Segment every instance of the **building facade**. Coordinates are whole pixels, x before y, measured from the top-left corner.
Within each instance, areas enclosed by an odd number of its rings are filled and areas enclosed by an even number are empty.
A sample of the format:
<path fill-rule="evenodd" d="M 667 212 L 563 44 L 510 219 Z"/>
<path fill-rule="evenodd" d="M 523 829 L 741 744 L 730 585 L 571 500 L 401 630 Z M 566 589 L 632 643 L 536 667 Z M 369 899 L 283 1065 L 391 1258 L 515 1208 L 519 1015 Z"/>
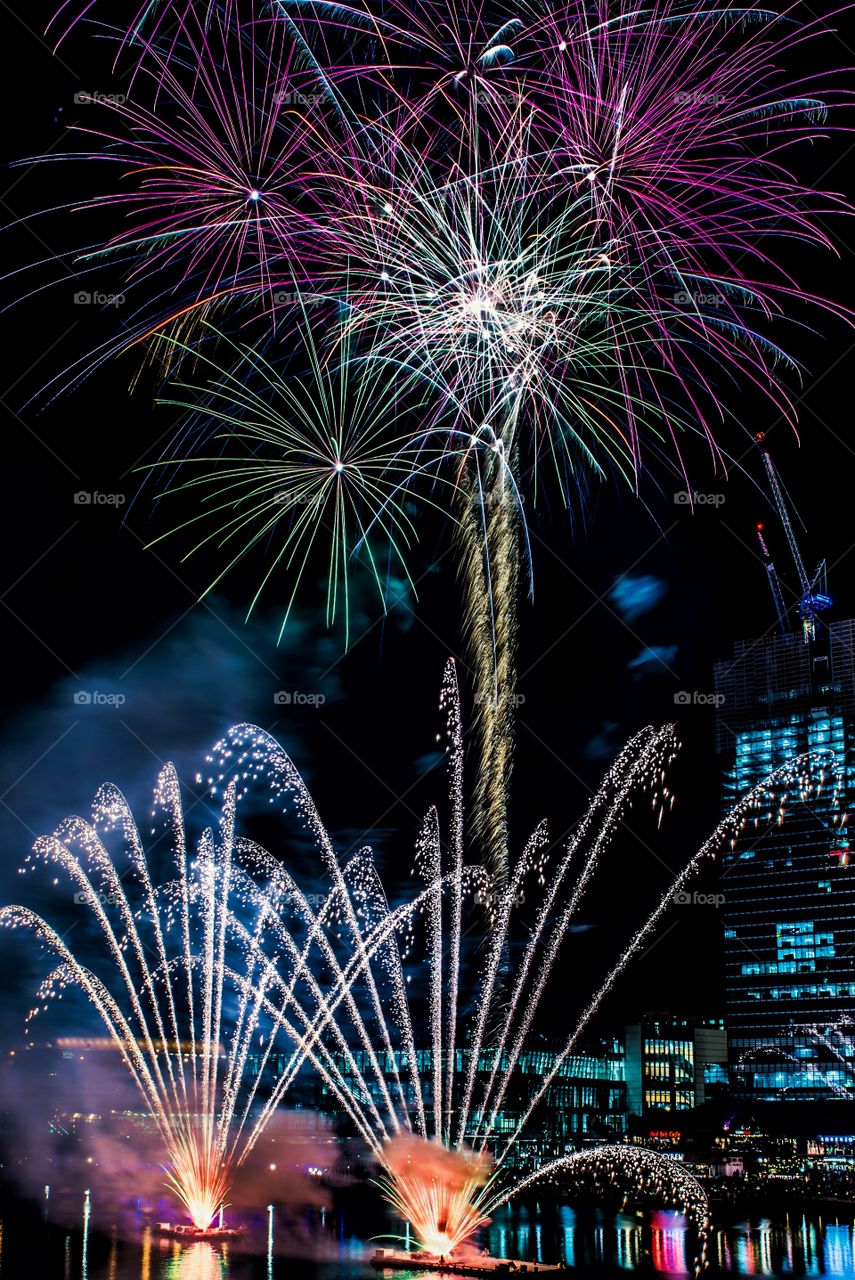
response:
<path fill-rule="evenodd" d="M 642 1116 L 651 1111 L 683 1111 L 701 1105 L 727 1083 L 727 1038 L 723 1022 L 718 1019 L 675 1018 L 669 1015 L 651 1015 L 625 1028 L 627 1108 L 631 1116 Z"/>
<path fill-rule="evenodd" d="M 505 1163 L 510 1167 L 527 1170 L 589 1143 L 620 1139 L 627 1130 L 626 1091 L 623 1044 L 617 1039 L 604 1043 L 598 1052 L 568 1055 L 560 1064 L 543 1098 L 526 1123 Z M 551 1046 L 524 1049 L 512 1067 L 506 1054 L 497 1071 L 498 1078 L 508 1072 L 501 1104 L 493 1119 L 488 1147 L 493 1151 L 503 1148 L 505 1141 L 515 1133 L 544 1077 L 554 1071 L 560 1051 Z M 404 1051 L 395 1051 L 393 1063 L 387 1053 L 376 1054 L 388 1091 L 397 1098 L 400 1087 L 411 1115 L 415 1115 L 415 1098 L 409 1065 Z M 431 1049 L 416 1049 L 416 1063 L 428 1134 L 435 1130 L 433 1110 L 433 1054 Z M 477 1105 L 494 1070 L 494 1055 L 483 1049 L 476 1069 L 472 1108 L 465 1138 L 471 1141 L 484 1116 Z M 382 1111 L 382 1089 L 363 1049 L 353 1053 L 353 1060 L 367 1089 Z M 347 1117 L 328 1088 L 323 1085 L 319 1105 L 343 1131 L 348 1129 Z M 455 1050 L 455 1075 L 461 1083 L 468 1074 L 469 1052 L 465 1047 Z M 344 1082 L 352 1089 L 359 1088 L 349 1063 L 337 1054 L 335 1060 Z"/>
<path fill-rule="evenodd" d="M 781 764 L 812 752 L 811 774 L 823 785 L 800 796 L 791 791 L 781 811 L 774 801 L 724 857 L 720 884 L 723 897 L 726 1009 L 734 1090 L 752 1098 L 805 1100 L 842 1096 L 853 1083 L 853 1049 L 844 1029 L 855 1014 L 855 862 L 849 850 L 848 815 L 855 803 L 855 621 L 841 621 L 821 628 L 810 643 L 800 633 L 778 634 L 736 644 L 733 658 L 715 666 L 717 705 L 716 745 L 724 770 L 723 803 L 726 810 Z"/>

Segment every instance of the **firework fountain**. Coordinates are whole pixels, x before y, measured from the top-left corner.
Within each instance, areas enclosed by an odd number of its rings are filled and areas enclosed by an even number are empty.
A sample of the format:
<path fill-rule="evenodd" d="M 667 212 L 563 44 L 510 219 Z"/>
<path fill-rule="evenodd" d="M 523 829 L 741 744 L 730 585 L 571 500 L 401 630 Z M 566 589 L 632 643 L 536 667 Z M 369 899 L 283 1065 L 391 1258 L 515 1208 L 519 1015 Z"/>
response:
<path fill-rule="evenodd" d="M 76 958 L 56 930 L 26 906 L 4 907 L 0 925 L 31 930 L 58 963 L 41 985 L 35 1016 L 70 989 L 80 989 L 103 1020 L 162 1136 L 170 1184 L 199 1228 L 207 1228 L 264 1130 L 300 1072 L 315 1071 L 381 1167 L 386 1194 L 427 1250 L 445 1254 L 469 1239 L 495 1208 L 532 1183 L 578 1176 L 656 1190 L 703 1224 L 705 1200 L 697 1184 L 651 1153 L 617 1146 L 563 1158 L 514 1184 L 510 1169 L 515 1148 L 609 990 L 652 934 L 672 899 L 699 865 L 752 824 L 780 821 L 786 805 L 806 801 L 815 789 L 836 785 L 815 757 L 784 766 L 742 801 L 695 854 L 566 1027 L 549 1070 L 533 1077 L 526 1101 L 509 1112 L 509 1093 L 556 965 L 596 872 L 630 805 L 643 798 L 659 821 L 674 801 L 664 777 L 676 748 L 673 728 L 644 729 L 618 755 L 566 844 L 554 846 L 541 822 L 500 885 L 464 860 L 463 741 L 456 671 L 449 662 L 442 690 L 450 784 L 447 825 L 431 807 L 417 839 L 412 886 L 390 902 L 368 847 L 340 861 L 300 774 L 280 745 L 259 727 L 237 725 L 212 749 L 207 786 L 221 808 L 218 827 L 203 832 L 192 854 L 187 848 L 177 776 L 166 766 L 158 782 L 151 834 L 169 833 L 174 860 L 170 877 L 155 883 L 128 804 L 112 785 L 98 792 L 90 822 L 71 818 L 36 845 L 27 867 L 44 864 L 64 874 L 91 910 L 103 940 L 101 963 Z M 257 812 L 259 803 L 288 815 L 310 839 L 326 880 L 322 895 L 304 893 L 288 866 L 236 829 L 241 804 Z M 522 940 L 511 993 L 501 989 L 502 956 L 512 939 Z M 272 1056 L 285 1053 L 285 1067 L 271 1079 Z M 534 905 L 526 928 L 519 925 L 523 900 Z M 251 1045 L 260 1062 L 247 1071 Z"/>
<path fill-rule="evenodd" d="M 819 137 L 827 110 L 846 98 L 817 73 L 792 81 L 779 68 L 827 29 L 819 19 L 801 25 L 762 6 L 658 0 L 636 9 L 577 0 L 494 13 L 483 6 L 282 0 L 261 15 L 242 3 L 144 3 L 130 11 L 117 56 L 133 63 L 128 93 L 103 103 L 100 127 L 84 128 L 77 157 L 121 179 L 75 212 L 121 210 L 121 231 L 72 255 L 78 279 L 109 268 L 129 296 L 120 333 L 67 372 L 65 386 L 121 351 L 135 350 L 172 380 L 160 398 L 186 415 L 164 461 L 192 469 L 171 487 L 202 500 L 176 527 L 224 558 L 216 580 L 260 548 L 269 557 L 252 603 L 284 574 L 287 617 L 304 574 L 327 549 L 327 621 L 349 624 L 348 575 L 356 558 L 368 565 L 382 598 L 392 563 L 406 576 L 414 497 L 453 517 L 476 710 L 478 769 L 464 822 L 462 728 L 455 671 L 443 683 L 451 783 L 447 830 L 432 808 L 418 837 L 413 890 L 389 901 L 369 849 L 340 862 L 299 774 L 279 745 L 259 728 L 238 725 L 213 751 L 210 786 L 223 805 L 219 826 L 188 853 L 175 773 L 162 774 L 156 799 L 176 854 L 172 877 L 155 883 L 128 806 L 112 787 L 101 791 L 90 823 L 70 819 L 33 856 L 64 871 L 90 906 L 107 948 L 98 970 L 77 959 L 46 921 L 24 907 L 5 908 L 0 923 L 31 928 L 59 962 L 40 992 L 40 1008 L 77 986 L 102 1016 L 160 1131 L 173 1185 L 198 1225 L 207 1225 L 297 1074 L 315 1070 L 382 1167 L 390 1198 L 435 1252 L 461 1243 L 511 1192 L 508 1158 L 613 983 L 643 945 L 688 875 L 748 822 L 829 783 L 813 761 L 794 761 L 745 798 L 695 855 L 569 1026 L 554 1063 L 505 1131 L 510 1088 L 574 918 L 631 800 L 645 792 L 659 817 L 673 802 L 663 777 L 676 745 L 672 729 L 641 731 L 617 757 L 566 846 L 554 848 L 542 824 L 513 858 L 507 812 L 513 745 L 518 594 L 532 582 L 527 519 L 547 478 L 570 509 L 593 478 L 617 471 L 635 488 L 644 454 L 680 456 L 680 434 L 703 435 L 720 465 L 721 378 L 757 389 L 786 420 L 795 417 L 782 373 L 792 366 L 769 328 L 794 301 L 814 303 L 775 262 L 775 237 L 829 248 L 822 217 L 840 204 L 805 187 L 783 167 L 789 147 Z M 327 881 L 320 907 L 300 889 L 288 868 L 235 829 L 238 806 L 250 791 L 293 813 L 314 841 Z M 556 1162 L 533 1177 L 629 1177 L 665 1189 L 664 1164 L 622 1148 Z M 67 0 L 52 28 L 63 39 L 93 5 Z M 673 1195 L 701 1217 L 698 1187 L 672 1170 Z M 275 1045 L 287 1045 L 288 1069 L 264 1086 Z M 261 1043 L 262 1072 L 247 1078 L 249 1045 Z M 511 943 L 520 938 L 513 984 L 506 981 Z"/>
<path fill-rule="evenodd" d="M 396 565 L 412 543 L 410 517 L 399 512 L 426 476 L 453 487 L 427 498 L 453 517 L 479 761 L 466 836 L 497 882 L 511 872 L 506 804 L 513 757 L 517 614 L 520 592 L 533 586 L 526 525 L 546 478 L 571 510 L 592 480 L 616 471 L 636 488 L 645 454 L 681 459 L 681 438 L 696 432 L 707 440 L 717 468 L 729 457 L 718 436 L 729 405 L 721 382 L 750 388 L 769 401 L 777 418 L 795 421 L 785 375 L 794 368 L 771 327 L 797 305 L 818 303 L 779 265 L 774 246 L 781 240 L 831 248 L 824 216 L 843 207 L 838 197 L 813 191 L 786 167 L 788 155 L 826 132 L 828 112 L 849 99 L 824 72 L 787 73 L 831 29 L 825 20 L 798 21 L 792 8 L 660 0 L 630 9 L 605 0 L 498 6 L 374 0 L 282 0 L 256 14 L 252 3 L 163 3 L 131 6 L 119 31 L 117 65 L 131 64 L 129 92 L 103 104 L 100 125 L 75 130 L 82 143 L 75 156 L 110 173 L 108 189 L 74 211 L 124 214 L 119 232 L 72 255 L 74 273 L 119 272 L 129 301 L 119 334 L 68 372 L 70 381 L 129 347 L 170 370 L 213 346 L 218 361 L 235 359 L 229 326 L 256 326 L 258 348 L 249 363 L 258 386 L 223 413 L 224 380 L 162 397 L 190 412 L 166 458 L 195 467 L 185 493 L 202 499 L 198 513 L 177 521 L 175 532 L 206 533 L 191 545 L 223 556 L 216 581 L 251 554 L 266 554 L 261 590 L 288 578 L 286 620 L 299 582 L 329 527 L 327 621 L 349 620 L 344 569 L 354 555 L 365 563 L 384 597 L 383 542 Z M 374 397 L 374 423 L 354 446 L 324 410 L 312 432 L 272 430 L 269 396 L 305 405 L 306 371 L 324 395 L 344 378 L 357 404 Z M 57 39 L 69 38 L 97 2 L 65 0 L 50 26 Z M 208 486 L 198 462 L 222 474 Z M 230 374 L 248 371 L 245 351 Z"/>

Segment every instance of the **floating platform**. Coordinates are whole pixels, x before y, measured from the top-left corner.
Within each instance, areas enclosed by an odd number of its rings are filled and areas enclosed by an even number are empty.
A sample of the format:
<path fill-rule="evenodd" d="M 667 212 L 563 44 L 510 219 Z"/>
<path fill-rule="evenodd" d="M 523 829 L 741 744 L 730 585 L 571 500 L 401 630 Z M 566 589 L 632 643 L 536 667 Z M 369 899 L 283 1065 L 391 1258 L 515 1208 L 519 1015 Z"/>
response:
<path fill-rule="evenodd" d="M 386 1268 L 427 1271 L 460 1276 L 512 1276 L 525 1275 L 532 1276 L 555 1275 L 565 1273 L 567 1269 L 564 1264 L 546 1264 L 474 1254 L 459 1258 L 451 1257 L 441 1258 L 432 1254 L 389 1249 L 377 1249 L 370 1259 L 370 1264 L 378 1270 Z"/>
<path fill-rule="evenodd" d="M 231 1240 L 242 1238 L 246 1233 L 246 1228 L 211 1227 L 207 1229 L 201 1229 L 191 1225 L 162 1222 L 157 1224 L 158 1234 L 186 1241 L 206 1241 Z"/>

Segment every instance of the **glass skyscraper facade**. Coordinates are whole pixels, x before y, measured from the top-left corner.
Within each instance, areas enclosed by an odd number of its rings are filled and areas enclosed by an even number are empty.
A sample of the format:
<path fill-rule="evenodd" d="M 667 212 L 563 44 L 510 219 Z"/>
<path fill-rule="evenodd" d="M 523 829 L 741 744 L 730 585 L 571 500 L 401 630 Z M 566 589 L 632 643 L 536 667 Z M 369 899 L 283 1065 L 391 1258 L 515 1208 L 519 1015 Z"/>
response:
<path fill-rule="evenodd" d="M 850 851 L 847 819 L 855 806 L 855 620 L 823 626 L 814 642 L 806 643 L 800 632 L 737 643 L 733 659 L 716 665 L 717 747 L 724 768 L 723 807 L 728 808 L 781 764 L 807 752 L 824 752 L 828 763 L 820 792 L 788 804 L 780 821 L 774 811 L 753 830 L 751 823 L 723 863 L 721 889 L 723 895 L 726 1007 L 732 1086 L 753 1098 L 806 1100 L 840 1096 L 855 1085 L 855 903 L 855 857 Z"/>

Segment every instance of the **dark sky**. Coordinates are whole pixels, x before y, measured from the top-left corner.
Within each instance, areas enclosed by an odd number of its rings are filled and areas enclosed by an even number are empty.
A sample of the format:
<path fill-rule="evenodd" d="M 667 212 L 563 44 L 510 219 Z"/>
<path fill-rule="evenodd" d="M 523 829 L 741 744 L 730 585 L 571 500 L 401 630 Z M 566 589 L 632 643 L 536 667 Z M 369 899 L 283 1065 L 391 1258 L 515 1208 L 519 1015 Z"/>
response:
<path fill-rule="evenodd" d="M 51 275 L 62 283 L 5 311 L 2 594 L 5 718 L 0 764 L 1 897 L 16 893 L 15 870 L 33 839 L 67 813 L 84 810 L 97 784 L 109 777 L 144 807 L 160 761 L 174 758 L 190 783 L 208 746 L 234 720 L 253 720 L 280 736 L 309 781 L 319 808 L 344 849 L 372 832 L 391 876 L 406 871 L 419 817 L 443 786 L 441 773 L 420 780 L 435 751 L 438 691 L 445 657 L 459 651 L 457 595 L 447 534 L 426 522 L 413 566 L 420 593 L 381 622 L 367 591 L 350 652 L 320 624 L 322 591 L 308 592 L 283 645 L 275 647 L 279 615 L 273 599 L 245 626 L 246 583 L 236 574 L 204 605 L 196 597 L 209 583 L 205 565 L 181 564 L 177 545 L 143 546 L 158 524 L 135 468 L 152 459 L 174 425 L 168 410 L 152 408 L 149 384 L 128 391 L 137 363 L 127 357 L 98 369 L 82 386 L 55 399 L 37 393 L 78 356 L 110 336 L 116 317 L 74 304 L 77 281 L 61 267 Z M 673 500 L 684 485 L 655 463 L 642 478 L 640 498 L 611 484 L 597 485 L 573 522 L 561 508 L 531 514 L 536 597 L 521 607 L 519 732 L 512 813 L 517 848 L 541 816 L 556 838 L 573 824 L 616 748 L 640 726 L 676 718 L 685 745 L 675 773 L 676 810 L 658 839 L 622 831 L 608 857 L 605 886 L 587 914 L 602 959 L 615 954 L 640 910 L 715 824 L 718 809 L 712 709 L 674 704 L 676 692 L 712 690 L 712 665 L 737 639 L 769 629 L 775 619 L 753 533 L 756 519 L 766 519 L 774 557 L 787 572 L 785 544 L 762 491 L 762 467 L 749 433 L 766 429 L 778 466 L 806 528 L 800 534 L 807 563 L 827 557 L 836 618 L 851 616 L 853 548 L 852 332 L 841 321 L 813 312 L 815 333 L 793 329 L 782 337 L 805 364 L 800 440 L 764 406 L 739 398 L 743 426 L 724 425 L 721 440 L 734 461 L 724 478 L 699 447 L 689 452 L 693 488 L 723 500 L 690 508 Z M 75 91 L 112 88 L 103 49 L 78 39 L 54 57 L 38 35 L 39 17 L 24 7 L 20 20 L 6 11 L 3 49 L 24 93 L 7 97 L 7 160 L 63 149 L 65 125 L 90 108 L 74 104 Z M 715 1011 L 718 999 L 718 919 L 712 907 L 681 914 L 674 908 L 657 944 L 626 979 L 611 1005 L 615 1022 L 640 1007 Z M 85 172 L 59 164 L 5 170 L 3 203 L 8 223 L 87 189 Z M 7 272 L 68 247 L 68 216 L 8 226 L 1 243 Z M 799 250 L 792 263 L 809 289 L 845 304 L 851 293 L 851 254 L 842 245 L 840 261 Z M 808 170 L 837 190 L 852 182 L 851 141 L 840 135 L 804 156 Z M 324 706 L 277 707 L 273 694 L 282 689 L 324 693 Z M 122 707 L 80 706 L 73 699 L 80 689 L 122 694 Z M 74 504 L 80 490 L 125 495 L 124 506 Z M 2 301 L 10 304 L 26 287 L 15 277 L 4 282 Z M 840 218 L 828 226 L 838 240 L 847 228 Z"/>

